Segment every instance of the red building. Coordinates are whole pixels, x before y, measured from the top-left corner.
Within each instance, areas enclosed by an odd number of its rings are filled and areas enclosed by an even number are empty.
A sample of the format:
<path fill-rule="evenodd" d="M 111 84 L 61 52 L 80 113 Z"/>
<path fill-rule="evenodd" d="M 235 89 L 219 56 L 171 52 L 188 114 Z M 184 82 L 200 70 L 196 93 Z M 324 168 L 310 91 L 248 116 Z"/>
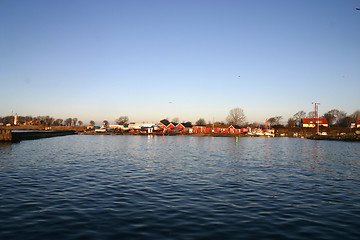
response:
<path fill-rule="evenodd" d="M 193 132 L 196 133 L 210 133 L 212 132 L 212 128 L 211 127 L 199 126 L 193 126 Z"/>
<path fill-rule="evenodd" d="M 174 123 L 166 121 L 161 121 L 156 125 L 159 126 L 160 129 L 165 132 L 171 132 L 175 130 L 173 129 L 177 129 L 176 128 L 177 123 Z"/>
<path fill-rule="evenodd" d="M 302 118 L 301 121 L 301 126 L 304 127 L 316 127 L 318 123 L 320 125 L 318 126 L 329 127 L 328 122 L 326 118 Z"/>
<path fill-rule="evenodd" d="M 351 128 L 360 128 L 360 120 L 356 120 L 352 123 L 351 124 Z"/>
<path fill-rule="evenodd" d="M 230 133 L 230 129 L 226 127 L 215 127 L 214 129 L 214 133 Z"/>
<path fill-rule="evenodd" d="M 193 131 L 193 127 L 191 123 L 178 123 L 176 126 L 176 128 L 180 130 L 182 132 L 188 132 L 192 133 Z"/>
<path fill-rule="evenodd" d="M 241 127 L 237 125 L 233 125 L 229 126 L 229 133 L 234 134 L 240 134 L 241 132 Z"/>

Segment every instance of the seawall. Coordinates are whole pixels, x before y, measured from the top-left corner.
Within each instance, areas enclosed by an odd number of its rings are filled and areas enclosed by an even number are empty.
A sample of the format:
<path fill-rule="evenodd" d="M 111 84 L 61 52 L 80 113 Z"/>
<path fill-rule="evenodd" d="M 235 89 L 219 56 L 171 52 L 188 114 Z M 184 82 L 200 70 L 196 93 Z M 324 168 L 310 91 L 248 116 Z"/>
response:
<path fill-rule="evenodd" d="M 16 131 L 4 130 L 0 130 L 0 141 L 5 142 L 19 142 L 23 140 L 32 140 L 44 138 L 55 137 L 60 136 L 71 135 L 76 134 L 76 131 Z"/>
<path fill-rule="evenodd" d="M 0 130 L 0 142 L 10 142 L 12 141 L 12 137 L 11 130 Z"/>

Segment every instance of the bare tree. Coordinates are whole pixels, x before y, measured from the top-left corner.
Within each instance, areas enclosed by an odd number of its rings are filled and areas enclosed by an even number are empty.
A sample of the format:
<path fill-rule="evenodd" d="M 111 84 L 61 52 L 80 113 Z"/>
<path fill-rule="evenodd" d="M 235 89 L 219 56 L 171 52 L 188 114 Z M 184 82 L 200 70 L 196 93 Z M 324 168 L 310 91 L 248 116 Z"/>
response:
<path fill-rule="evenodd" d="M 72 122 L 72 118 L 67 118 L 64 122 L 65 126 L 71 126 Z"/>
<path fill-rule="evenodd" d="M 110 123 L 106 120 L 104 120 L 103 123 L 104 126 L 108 126 L 109 124 Z"/>
<path fill-rule="evenodd" d="M 226 121 L 229 123 L 227 124 L 239 125 L 245 122 L 245 120 L 246 118 L 242 108 L 234 108 L 229 111 L 229 115 L 227 116 Z"/>
<path fill-rule="evenodd" d="M 326 118 L 330 126 L 331 125 L 337 124 L 340 125 L 345 125 L 341 122 L 347 117 L 347 114 L 343 111 L 341 111 L 337 109 L 333 109 L 325 113 L 322 117 Z"/>
<path fill-rule="evenodd" d="M 120 116 L 119 118 L 115 120 L 116 123 L 120 125 L 124 125 L 124 124 L 128 123 L 129 119 L 128 116 Z"/>
<path fill-rule="evenodd" d="M 328 122 L 329 125 L 332 126 L 334 121 L 336 118 L 336 116 L 329 111 L 330 112 L 325 113 L 322 117 L 322 118 L 326 118 Z"/>
<path fill-rule="evenodd" d="M 355 111 L 352 115 L 351 113 L 350 117 L 353 118 L 353 120 L 360 120 L 360 110 Z"/>
<path fill-rule="evenodd" d="M 53 125 L 53 124 L 55 120 L 55 118 L 47 116 L 46 121 L 46 125 L 50 126 Z"/>
<path fill-rule="evenodd" d="M 77 118 L 73 118 L 72 120 L 73 122 L 73 126 L 76 126 L 76 124 L 78 120 Z"/>
<path fill-rule="evenodd" d="M 95 126 L 95 121 L 91 120 L 90 123 L 91 126 Z"/>
<path fill-rule="evenodd" d="M 43 116 L 37 116 L 36 118 L 39 120 L 40 124 L 44 124 L 45 122 L 45 117 Z"/>
<path fill-rule="evenodd" d="M 201 118 L 197 120 L 195 124 L 198 126 L 205 126 L 206 125 L 206 121 L 202 118 Z"/>
<path fill-rule="evenodd" d="M 79 120 L 78 123 L 79 126 L 83 125 L 83 121 Z"/>
<path fill-rule="evenodd" d="M 56 126 L 61 126 L 63 121 L 63 119 L 56 119 L 54 123 Z"/>
<path fill-rule="evenodd" d="M 297 122 L 298 121 L 294 118 L 289 118 L 287 122 L 287 126 L 290 127 L 295 127 Z"/>
<path fill-rule="evenodd" d="M 18 116 L 18 122 L 23 124 L 28 121 L 32 121 L 32 117 L 30 116 Z M 1 116 L 0 118 L 0 123 L 1 121 Z"/>
<path fill-rule="evenodd" d="M 343 127 L 350 127 L 350 126 L 353 121 L 353 120 L 350 116 L 346 116 L 342 118 L 337 122 L 337 124 L 338 126 Z"/>
<path fill-rule="evenodd" d="M 247 124 L 250 126 L 248 127 L 252 127 L 256 128 L 261 127 L 260 123 L 256 122 L 251 123 Z"/>
<path fill-rule="evenodd" d="M 280 125 L 280 122 L 282 118 L 282 116 L 275 116 L 277 117 L 272 117 L 268 119 L 268 121 L 270 124 L 271 125 Z"/>
<path fill-rule="evenodd" d="M 314 118 L 318 116 L 315 116 L 315 111 L 312 111 L 307 114 L 307 118 Z"/>
<path fill-rule="evenodd" d="M 4 125 L 9 124 L 13 124 L 14 120 L 14 116 L 6 116 L 2 118 L 2 122 Z"/>
<path fill-rule="evenodd" d="M 296 121 L 296 124 L 299 126 L 301 122 L 301 119 L 306 117 L 306 112 L 301 110 L 302 111 L 300 111 L 293 115 L 293 117 Z"/>

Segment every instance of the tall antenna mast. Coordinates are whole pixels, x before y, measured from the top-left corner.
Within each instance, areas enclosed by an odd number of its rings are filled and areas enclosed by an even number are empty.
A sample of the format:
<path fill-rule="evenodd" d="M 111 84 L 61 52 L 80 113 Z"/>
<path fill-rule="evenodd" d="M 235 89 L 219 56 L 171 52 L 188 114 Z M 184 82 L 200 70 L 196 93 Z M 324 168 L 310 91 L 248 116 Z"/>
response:
<path fill-rule="evenodd" d="M 319 136 L 319 125 L 320 123 L 319 118 L 318 105 L 320 105 L 320 103 L 314 102 L 311 103 L 315 105 L 315 115 L 316 121 L 317 133 Z"/>

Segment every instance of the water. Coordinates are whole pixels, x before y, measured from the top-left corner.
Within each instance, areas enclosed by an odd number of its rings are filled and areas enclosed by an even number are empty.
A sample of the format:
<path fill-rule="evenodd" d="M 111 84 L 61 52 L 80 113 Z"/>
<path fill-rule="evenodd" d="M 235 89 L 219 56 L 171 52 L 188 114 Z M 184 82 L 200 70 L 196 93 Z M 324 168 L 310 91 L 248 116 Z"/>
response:
<path fill-rule="evenodd" d="M 0 144 L 0 239 L 360 239 L 360 143 L 354 143 L 282 138 L 240 138 L 237 144 L 234 138 L 192 137 L 183 136 L 165 137 L 164 143 L 161 137 L 133 136 L 67 136 L 23 142 L 16 144 Z"/>

